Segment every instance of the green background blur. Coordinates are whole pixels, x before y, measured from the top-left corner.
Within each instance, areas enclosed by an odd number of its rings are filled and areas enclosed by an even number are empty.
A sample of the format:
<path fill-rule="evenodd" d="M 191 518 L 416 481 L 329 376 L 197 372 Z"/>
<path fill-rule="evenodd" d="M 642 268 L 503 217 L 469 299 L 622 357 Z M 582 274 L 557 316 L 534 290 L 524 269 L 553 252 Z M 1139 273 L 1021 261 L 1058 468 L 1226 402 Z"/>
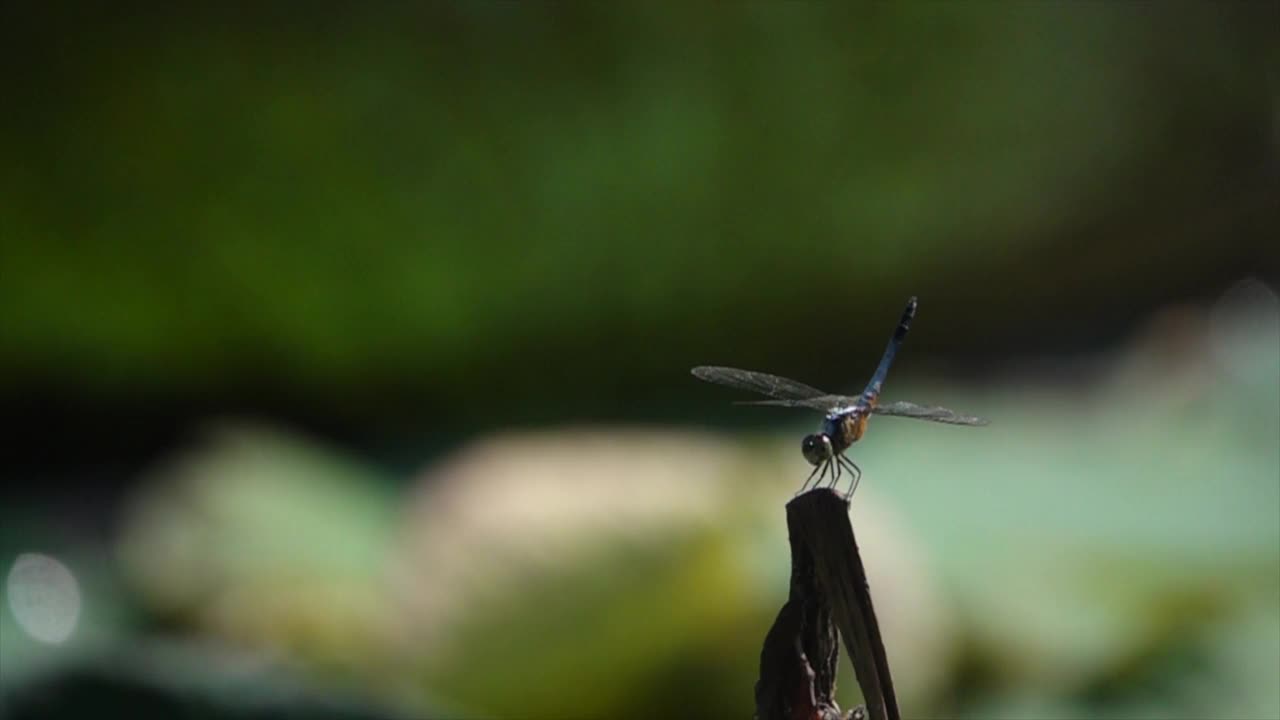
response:
<path fill-rule="evenodd" d="M 198 717 L 749 717 L 761 641 L 786 594 L 788 555 L 782 507 L 807 472 L 797 447 L 818 417 L 729 405 L 741 396 L 693 380 L 691 365 L 726 364 L 777 372 L 835 391 L 860 390 L 909 294 L 920 296 L 920 314 L 886 386 L 886 398 L 945 404 L 993 420 L 982 430 L 881 419 L 852 453 L 866 474 L 852 507 L 905 716 L 993 718 L 1280 718 L 1280 9 L 1269 3 L 632 4 L 439 2 L 431 4 L 15 7 L 0 11 L 0 404 L 6 421 L 0 525 L 0 717 L 166 712 Z M 11 571 L 23 556 L 55 559 L 77 586 Z M 75 617 L 69 640 L 42 643 L 38 627 Z M 859 701 L 845 660 L 841 703 Z"/>

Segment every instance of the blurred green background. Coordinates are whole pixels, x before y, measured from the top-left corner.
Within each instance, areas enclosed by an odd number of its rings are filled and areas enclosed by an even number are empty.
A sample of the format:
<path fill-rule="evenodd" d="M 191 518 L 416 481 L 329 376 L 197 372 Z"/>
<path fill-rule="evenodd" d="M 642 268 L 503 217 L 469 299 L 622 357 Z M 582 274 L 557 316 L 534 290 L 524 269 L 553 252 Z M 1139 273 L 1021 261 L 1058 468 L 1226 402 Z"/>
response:
<path fill-rule="evenodd" d="M 726 364 L 777 372 L 840 392 L 861 389 L 908 295 L 920 296 L 920 314 L 886 386 L 886 398 L 949 405 L 993 420 L 980 430 L 881 418 L 852 453 L 866 473 L 852 510 L 907 717 L 1040 718 L 1280 718 L 1280 6 L 1268 3 L 635 4 L 438 2 L 213 7 L 28 5 L 0 10 L 0 409 L 6 420 L 0 517 L 0 716 L 17 718 L 174 712 L 191 717 L 749 717 L 762 639 L 787 592 L 788 556 L 782 507 L 808 471 L 797 446 L 819 417 L 729 404 L 740 396 L 689 377 L 691 365 Z M 841 703 L 859 701 L 845 660 Z"/>

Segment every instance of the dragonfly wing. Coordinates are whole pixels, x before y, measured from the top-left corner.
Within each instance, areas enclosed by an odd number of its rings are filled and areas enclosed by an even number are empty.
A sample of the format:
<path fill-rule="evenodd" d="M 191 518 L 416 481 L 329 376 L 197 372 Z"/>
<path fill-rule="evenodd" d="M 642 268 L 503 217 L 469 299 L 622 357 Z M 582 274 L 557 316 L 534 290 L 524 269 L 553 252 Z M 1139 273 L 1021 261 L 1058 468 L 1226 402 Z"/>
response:
<path fill-rule="evenodd" d="M 927 420 L 949 424 L 979 426 L 988 425 L 989 421 L 979 417 L 959 414 L 946 408 L 934 406 L 923 406 L 908 402 L 901 401 L 876 405 L 871 412 L 883 415 L 905 417 Z"/>
<path fill-rule="evenodd" d="M 804 399 L 783 399 L 752 401 L 739 401 L 734 404 L 749 405 L 759 405 L 789 407 L 805 407 L 825 411 L 831 410 L 838 407 L 852 406 L 858 399 L 844 396 L 830 395 L 821 395 L 816 397 Z"/>
<path fill-rule="evenodd" d="M 801 402 L 823 397 L 832 397 L 828 393 L 796 381 L 770 374 L 733 368 L 713 366 L 700 366 L 692 369 L 692 374 L 702 380 L 752 392 L 770 397 L 777 401 L 796 402 L 809 407 Z M 785 402 L 777 402 L 765 401 L 766 404 L 785 404 Z"/>

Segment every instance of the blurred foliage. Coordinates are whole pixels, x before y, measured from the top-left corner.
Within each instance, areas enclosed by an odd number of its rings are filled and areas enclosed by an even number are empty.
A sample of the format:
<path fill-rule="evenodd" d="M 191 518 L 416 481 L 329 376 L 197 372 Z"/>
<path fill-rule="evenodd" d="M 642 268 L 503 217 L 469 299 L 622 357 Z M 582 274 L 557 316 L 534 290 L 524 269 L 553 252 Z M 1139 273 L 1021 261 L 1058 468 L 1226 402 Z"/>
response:
<path fill-rule="evenodd" d="M 725 354 L 763 366 L 785 356 L 818 380 L 848 377 L 793 351 L 820 336 L 828 353 L 851 352 L 912 292 L 934 317 L 931 342 L 954 348 L 1031 339 L 1009 327 L 1047 321 L 1062 338 L 1086 338 L 1133 317 L 1136 308 L 1276 254 L 1263 239 L 1280 227 L 1274 208 L 1276 33 L 1267 5 L 1168 4 L 1157 17 L 1138 5 L 1037 3 L 877 6 L 744 4 L 727 6 L 459 3 L 319 9 L 158 9 L 26 7 L 7 23 L 6 112 L 0 122 L 0 266 L 0 384 L 121 397 L 138 392 L 281 394 L 328 413 L 382 417 L 431 401 L 457 419 L 481 416 L 483 404 L 513 399 L 511 413 L 541 416 L 670 402 L 670 369 Z M 561 397 L 569 377 L 597 388 L 588 398 Z"/>
<path fill-rule="evenodd" d="M 332 687 L 359 687 L 413 717 L 448 702 L 457 717 L 629 717 L 748 714 L 761 636 L 785 596 L 788 556 L 779 501 L 802 473 L 793 433 L 761 439 L 753 450 L 675 431 L 568 430 L 490 438 L 432 465 L 405 496 L 395 497 L 348 460 L 279 432 L 244 427 L 159 469 L 126 519 L 120 548 L 130 582 L 148 608 L 187 628 L 299 664 Z M 1121 354 L 1100 359 L 1086 394 L 1024 379 L 978 394 L 903 379 L 890 391 L 896 397 L 935 398 L 997 419 L 989 428 L 970 430 L 881 418 L 856 453 L 868 476 L 853 507 L 902 704 L 914 714 L 989 718 L 1136 717 L 1274 717 L 1280 710 L 1280 514 L 1280 373 L 1280 302 L 1265 286 L 1240 286 L 1210 311 L 1180 308 L 1158 319 Z M 857 701 L 854 685 L 846 678 L 844 705 Z"/>
<path fill-rule="evenodd" d="M 911 716 L 1280 718 L 1280 315 L 1273 290 L 1238 277 L 1273 279 L 1280 264 L 1280 14 L 1275 3 L 935 3 L 930 5 L 442 3 L 217 7 L 25 5 L 0 10 L 0 405 L 12 420 L 5 448 L 24 459 L 4 475 L 32 501 L 0 505 L 0 563 L 39 550 L 70 567 L 84 597 L 79 630 L 65 645 L 40 645 L 0 607 L 0 715 L 26 717 L 119 707 L 193 716 L 746 716 L 761 638 L 781 602 L 789 566 L 779 502 L 799 479 L 798 434 L 769 426 L 747 448 L 674 426 L 713 415 L 762 426 L 789 416 L 732 408 L 686 375 L 691 364 L 721 363 L 775 370 L 838 391 L 860 382 L 905 296 L 920 295 L 921 314 L 887 394 L 992 417 L 981 431 L 879 420 L 856 454 L 867 475 L 854 508 L 903 705 Z M 384 453 L 351 453 L 288 422 L 372 441 Z M 564 424 L 603 417 L 661 421 L 647 430 Z M 231 417 L 199 445 L 176 438 L 213 417 Z M 857 701 L 852 678 L 842 678 L 842 707 Z M 459 435 L 475 442 L 436 458 Z"/>
<path fill-rule="evenodd" d="M 385 483 L 377 474 L 303 446 L 271 441 L 270 433 L 224 430 L 217 443 L 217 452 L 193 452 L 150 481 L 158 489 L 133 509 L 127 523 L 149 529 L 141 538 L 126 534 L 121 552 L 123 562 L 151 602 L 153 611 L 163 616 L 188 613 L 197 607 L 206 615 L 197 619 L 220 635 L 249 646 L 273 642 L 349 673 L 353 664 L 372 671 L 378 660 L 368 645 L 386 632 L 387 601 L 380 587 L 395 521 Z M 305 638 L 306 647 L 293 647 L 290 639 Z M 251 626 L 236 621 L 247 616 L 257 619 Z"/>

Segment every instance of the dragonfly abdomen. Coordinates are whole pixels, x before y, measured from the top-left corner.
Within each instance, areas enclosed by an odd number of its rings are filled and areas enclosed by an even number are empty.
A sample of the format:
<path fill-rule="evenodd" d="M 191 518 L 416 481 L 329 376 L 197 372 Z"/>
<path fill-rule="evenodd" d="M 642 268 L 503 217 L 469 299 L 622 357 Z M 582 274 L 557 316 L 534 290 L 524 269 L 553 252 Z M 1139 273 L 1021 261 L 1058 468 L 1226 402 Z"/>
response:
<path fill-rule="evenodd" d="M 917 308 L 917 299 L 913 296 L 908 301 L 898 324 L 882 356 L 881 361 L 863 393 L 863 399 L 871 399 L 878 396 L 897 351 L 906 337 Z"/>

